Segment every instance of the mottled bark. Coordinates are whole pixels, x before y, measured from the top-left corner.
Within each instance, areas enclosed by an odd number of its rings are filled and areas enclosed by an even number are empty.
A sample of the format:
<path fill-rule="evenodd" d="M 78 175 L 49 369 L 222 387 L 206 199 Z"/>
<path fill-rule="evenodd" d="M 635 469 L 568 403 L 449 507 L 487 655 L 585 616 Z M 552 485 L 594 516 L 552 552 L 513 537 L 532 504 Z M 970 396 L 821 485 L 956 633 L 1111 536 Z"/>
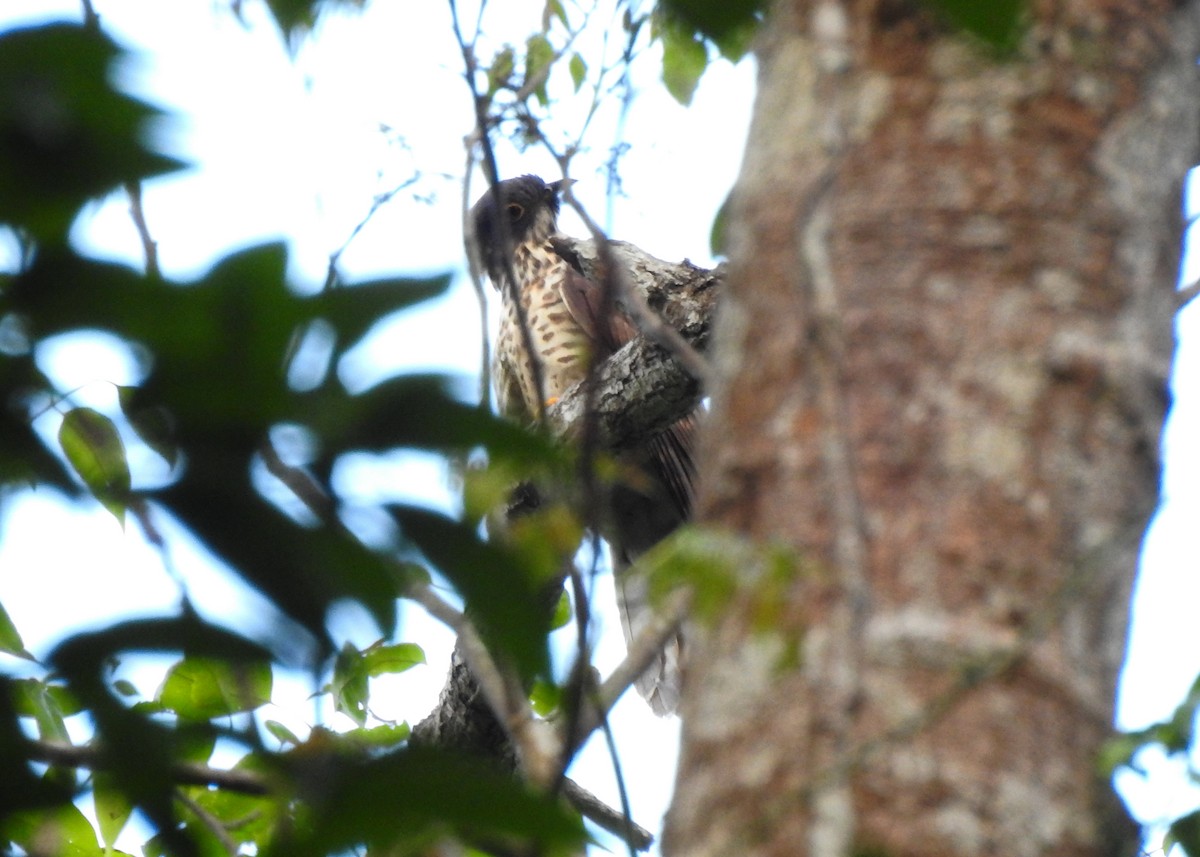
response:
<path fill-rule="evenodd" d="M 1171 316 L 1181 234 L 1179 187 L 1197 149 L 1195 62 L 1200 36 L 1198 4 L 1121 0 L 1034 1 L 1019 56 L 1001 61 L 940 26 L 916 4 L 889 0 L 777 3 L 759 46 L 760 88 L 748 149 L 729 217 L 732 260 L 710 354 L 717 374 L 701 454 L 700 518 L 721 528 L 792 545 L 801 557 L 779 627 L 752 632 L 757 581 L 747 573 L 726 613 L 694 634 L 684 696 L 684 746 L 664 851 L 681 855 L 1106 854 L 1120 847 L 1108 785 L 1097 777 L 1096 752 L 1109 734 L 1141 534 L 1158 496 L 1158 445 L 1172 342 Z"/>

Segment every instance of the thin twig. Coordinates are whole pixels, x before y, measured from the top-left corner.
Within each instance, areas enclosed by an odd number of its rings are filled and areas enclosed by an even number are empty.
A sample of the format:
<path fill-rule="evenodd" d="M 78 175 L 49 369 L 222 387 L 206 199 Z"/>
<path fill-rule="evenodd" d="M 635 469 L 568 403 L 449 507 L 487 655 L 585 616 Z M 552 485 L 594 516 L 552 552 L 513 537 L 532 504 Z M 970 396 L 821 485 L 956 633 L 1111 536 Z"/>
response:
<path fill-rule="evenodd" d="M 270 790 L 266 779 L 257 773 L 241 770 L 226 770 L 188 762 L 176 762 L 171 765 L 172 778 L 178 783 L 184 785 L 211 786 L 247 795 L 266 795 Z M 101 770 L 108 767 L 105 757 L 99 749 L 92 745 L 78 746 L 45 741 L 29 740 L 27 744 L 28 758 L 53 765 Z"/>
<path fill-rule="evenodd" d="M 193 813 L 208 830 L 214 835 L 230 857 L 237 857 L 239 844 L 232 839 L 223 824 L 215 817 L 182 791 L 178 791 L 174 797 Z"/>
<path fill-rule="evenodd" d="M 146 272 L 149 276 L 158 277 L 160 273 L 157 251 L 157 244 L 151 236 L 144 212 L 142 196 L 142 185 L 139 180 L 125 182 L 125 188 L 130 200 L 130 214 L 141 241 L 143 250 Z"/>
<path fill-rule="evenodd" d="M 1180 289 L 1176 294 L 1176 312 L 1180 311 L 1185 307 L 1200 294 L 1200 279 Z"/>
<path fill-rule="evenodd" d="M 500 180 L 497 163 L 489 135 L 488 98 L 479 92 L 475 84 L 478 68 L 473 42 L 466 42 L 459 21 L 456 0 L 448 0 L 452 19 L 452 29 L 461 52 L 464 65 L 464 79 L 471 94 L 475 117 L 475 137 L 482 154 L 482 164 L 489 186 L 488 193 L 496 193 L 495 187 Z M 504 283 L 495 284 L 504 290 L 512 305 L 517 319 L 523 347 L 528 354 L 536 354 L 533 337 L 520 297 L 512 261 L 514 245 L 508 221 L 497 203 L 493 212 L 493 229 L 501 245 L 506 251 L 503 255 L 505 270 Z M 538 423 L 543 421 L 546 401 L 543 370 L 538 360 L 532 360 L 529 365 L 536 393 L 533 416 Z M 468 236 L 473 239 L 472 224 L 468 224 Z"/>
<path fill-rule="evenodd" d="M 100 23 L 100 19 L 93 6 L 91 0 L 82 0 L 83 20 L 84 27 L 90 29 L 99 29 Z"/>
<path fill-rule="evenodd" d="M 654 837 L 649 831 L 633 822 L 627 814 L 616 811 L 572 780 L 566 778 L 561 792 L 580 813 L 603 829 L 619 837 L 632 849 L 639 851 L 647 850 L 654 841 Z"/>
<path fill-rule="evenodd" d="M 691 601 L 690 593 L 682 589 L 671 594 L 629 644 L 625 658 L 591 696 L 588 707 L 583 711 L 573 737 L 576 743 L 571 747 L 572 751 L 584 742 L 597 729 L 617 701 L 647 668 L 681 626 L 688 614 Z"/>
<path fill-rule="evenodd" d="M 574 196 L 568 187 L 564 197 L 567 202 L 580 216 L 594 239 L 599 260 L 606 270 L 613 273 L 620 298 L 641 332 L 653 341 L 665 347 L 693 377 L 707 386 L 712 374 L 708 361 L 676 330 L 662 320 L 650 307 L 642 294 L 628 285 L 623 269 L 612 251 L 609 239 Z"/>

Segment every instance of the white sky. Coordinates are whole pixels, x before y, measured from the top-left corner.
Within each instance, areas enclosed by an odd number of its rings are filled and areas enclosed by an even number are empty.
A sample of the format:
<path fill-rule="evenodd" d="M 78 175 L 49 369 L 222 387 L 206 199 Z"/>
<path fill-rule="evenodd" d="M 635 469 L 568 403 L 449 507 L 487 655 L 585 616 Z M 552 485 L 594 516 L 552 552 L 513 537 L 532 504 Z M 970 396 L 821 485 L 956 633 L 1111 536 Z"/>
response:
<path fill-rule="evenodd" d="M 166 148 L 196 165 L 187 174 L 147 183 L 144 208 L 168 276 L 194 278 L 231 249 L 281 237 L 290 243 L 293 278 L 307 289 L 320 286 L 331 252 L 340 247 L 379 195 L 419 170 L 425 174 L 415 188 L 429 203 L 401 194 L 372 220 L 340 259 L 347 279 L 461 269 L 461 177 L 472 116 L 445 3 L 375 3 L 363 14 L 332 15 L 292 62 L 258 2 L 245 3 L 249 26 L 241 26 L 216 3 L 151 0 L 93 0 L 107 33 L 142 53 L 123 73 L 124 85 L 175 116 L 161 131 Z M 576 194 L 613 233 L 665 258 L 707 262 L 711 221 L 736 176 L 753 96 L 753 65 L 715 63 L 690 109 L 681 108 L 654 83 L 654 58 L 647 58 L 626 128 L 631 149 L 620 167 L 626 193 L 608 217 L 601 165 L 615 138 L 613 105 L 607 103 L 588 142 L 596 149 L 575 162 Z M 0 512 L 0 598 L 33 651 L 43 655 L 63 635 L 128 613 L 149 614 L 176 605 L 179 593 L 155 552 L 93 504 L 73 505 L 44 490 L 8 498 Z M 1120 725 L 1131 729 L 1167 716 L 1200 672 L 1200 574 L 1200 542 L 1194 522 L 1200 507 L 1200 393 L 1196 389 L 1200 314 L 1195 306 L 1180 316 L 1180 349 L 1162 509 L 1147 539 L 1119 715 Z M 450 295 L 431 309 L 387 320 L 341 370 L 356 386 L 402 369 L 444 369 L 471 374 L 478 367 L 477 310 L 469 284 L 461 275 Z M 630 693 L 613 716 L 638 822 L 655 829 L 669 798 L 677 740 L 676 720 L 659 721 Z M 349 461 L 339 475 L 361 501 L 416 498 L 442 506 L 453 503 L 445 471 L 426 456 L 397 455 Z M 381 715 L 417 721 L 429 710 L 444 677 L 451 635 L 416 611 L 408 611 L 401 637 L 425 645 L 432 663 L 373 687 Z M 79 402 L 112 407 L 112 384 L 133 382 L 131 363 L 106 344 L 76 338 L 38 356 L 65 389 L 80 386 Z M 201 610 L 234 623 L 250 622 L 260 609 L 183 531 L 166 523 L 174 564 Z M 96 256 L 140 263 L 142 251 L 123 198 L 115 196 L 90 210 L 74 232 L 80 247 Z M 1136 813 L 1145 820 L 1167 819 L 1200 803 L 1174 765 L 1155 763 L 1148 783 L 1129 775 L 1121 783 Z M 79 0 L 3 0 L 0 29 L 49 17 L 79 20 Z M 504 3 L 504 21 L 486 19 L 485 28 L 517 41 L 537 26 L 543 3 Z M 270 714 L 301 731 L 312 714 L 307 685 L 297 679 L 283 686 L 285 709 Z M 616 804 L 602 749 L 592 745 L 575 773 L 587 787 Z M 558 173 L 546 155 L 500 147 L 501 173 Z M 603 636 L 598 659 L 602 671 L 617 663 L 623 652 L 618 631 Z M 611 580 L 597 598 L 613 630 Z M 361 626 L 349 619 L 335 623 L 361 644 Z M 556 115 L 566 128 L 579 110 L 567 104 Z M 563 229 L 585 234 L 569 213 Z M 590 63 L 599 43 L 580 45 Z M 20 665 L 0 655 L 0 670 Z"/>

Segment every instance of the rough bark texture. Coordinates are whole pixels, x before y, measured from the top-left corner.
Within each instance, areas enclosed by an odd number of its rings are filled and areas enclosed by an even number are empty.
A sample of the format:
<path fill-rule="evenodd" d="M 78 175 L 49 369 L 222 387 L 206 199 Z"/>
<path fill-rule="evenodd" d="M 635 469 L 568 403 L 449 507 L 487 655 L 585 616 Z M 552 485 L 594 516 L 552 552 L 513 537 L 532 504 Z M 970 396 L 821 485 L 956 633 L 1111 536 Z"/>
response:
<path fill-rule="evenodd" d="M 701 396 L 700 379 L 694 377 L 672 355 L 670 348 L 647 335 L 634 340 L 597 368 L 595 392 L 591 403 L 600 443 L 608 449 L 633 447 L 694 410 Z M 724 271 L 702 269 L 685 260 L 676 264 L 664 262 L 625 242 L 609 242 L 614 257 L 622 266 L 625 283 L 643 297 L 647 307 L 671 329 L 679 333 L 691 347 L 702 350 L 707 347 L 713 313 Z M 578 432 L 588 400 L 582 385 L 578 385 L 548 411 L 547 420 L 557 436 L 571 436 Z M 606 281 L 594 242 L 569 239 L 562 242 L 560 249 L 594 282 Z M 630 316 L 637 318 L 637 312 L 627 311 Z"/>
<path fill-rule="evenodd" d="M 802 559 L 775 633 L 753 632 L 756 579 L 746 573 L 727 614 L 695 635 L 684 688 L 684 748 L 664 852 L 681 855 L 1086 855 L 1119 851 L 1108 785 L 1096 776 L 1095 754 L 1109 733 L 1138 547 L 1157 494 L 1157 447 L 1172 345 L 1172 294 L 1180 251 L 1180 182 L 1197 157 L 1195 63 L 1200 34 L 1199 5 L 1150 0 L 1035 0 L 1018 58 L 998 62 L 902 0 L 777 3 L 758 49 L 761 91 L 730 218 L 732 261 L 710 352 L 717 374 L 701 454 L 700 518 L 714 525 L 795 546 Z"/>

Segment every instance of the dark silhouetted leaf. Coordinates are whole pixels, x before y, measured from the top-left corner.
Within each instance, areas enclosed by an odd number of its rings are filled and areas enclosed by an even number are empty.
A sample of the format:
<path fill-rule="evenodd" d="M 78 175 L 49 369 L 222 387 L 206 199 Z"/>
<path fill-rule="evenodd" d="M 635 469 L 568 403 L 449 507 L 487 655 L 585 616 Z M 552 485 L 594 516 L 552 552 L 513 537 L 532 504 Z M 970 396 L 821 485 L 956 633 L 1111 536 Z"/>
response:
<path fill-rule="evenodd" d="M 139 388 L 127 386 L 118 386 L 118 401 L 127 420 L 140 439 L 156 453 L 173 466 L 177 463 L 179 450 L 174 441 L 174 422 L 166 409 L 159 406 L 138 408 L 133 404 Z"/>
<path fill-rule="evenodd" d="M 99 30 L 58 23 L 0 33 L 0 223 L 19 225 L 42 240 L 61 242 L 79 208 L 87 201 L 123 183 L 174 171 L 183 164 L 151 150 L 145 144 L 151 121 L 162 115 L 159 111 L 114 89 L 114 67 L 124 53 Z"/>
<path fill-rule="evenodd" d="M 29 660 L 35 660 L 34 656 L 26 650 L 20 635 L 4 607 L 0 603 L 0 651 Z"/>
<path fill-rule="evenodd" d="M 662 5 L 667 14 L 677 20 L 678 24 L 687 29 L 697 31 L 702 35 L 718 43 L 735 31 L 755 25 L 766 6 L 765 0 L 663 0 Z"/>
<path fill-rule="evenodd" d="M 548 599 L 546 575 L 540 576 L 508 550 L 480 540 L 474 528 L 429 511 L 408 507 L 390 507 L 406 535 L 453 584 L 464 597 L 467 613 L 473 620 L 491 651 L 508 655 L 524 676 L 548 673 L 548 654 L 546 640 L 554 602 Z"/>
<path fill-rule="evenodd" d="M 1023 0 L 998 0 L 982 3 L 971 0 L 924 0 L 925 3 L 941 15 L 952 25 L 982 40 L 993 47 L 1002 51 L 1009 51 L 1015 49 L 1021 30 L 1021 23 L 1024 6 Z"/>
<path fill-rule="evenodd" d="M 394 278 L 357 283 L 326 290 L 311 300 L 312 306 L 306 308 L 309 312 L 326 320 L 336 329 L 342 352 L 358 343 L 371 327 L 387 316 L 444 294 L 452 281 L 448 274 L 425 279 Z"/>
<path fill-rule="evenodd" d="M 337 526 L 300 527 L 250 489 L 247 450 L 233 447 L 239 440 L 230 437 L 224 449 L 213 443 L 189 452 L 189 465 L 182 479 L 153 496 L 173 511 L 214 553 L 326 646 L 330 644 L 324 621 L 329 607 L 343 597 L 361 603 L 374 617 L 383 636 L 391 633 L 395 625 L 397 589 L 389 559 L 374 553 Z M 287 629 L 279 628 L 281 648 L 287 648 Z M 279 654 L 286 662 L 294 660 L 296 653 L 283 651 Z"/>
<path fill-rule="evenodd" d="M 467 839 L 515 839 L 537 845 L 542 853 L 552 854 L 583 847 L 587 837 L 579 817 L 565 809 L 558 800 L 531 792 L 529 788 L 490 763 L 432 749 L 407 748 L 380 758 L 361 761 L 347 759 L 336 769 L 323 762 L 300 795 L 311 803 L 310 824 L 290 838 L 271 844 L 264 853 L 269 857 L 295 857 L 342 852 L 362 842 L 372 849 L 411 849 L 452 832 Z M 297 774 L 301 783 L 309 779 L 301 769 Z"/>
<path fill-rule="evenodd" d="M 1190 857 L 1200 857 L 1200 809 L 1178 819 L 1171 824 L 1164 839 L 1162 851 L 1168 854 L 1176 844 Z"/>

